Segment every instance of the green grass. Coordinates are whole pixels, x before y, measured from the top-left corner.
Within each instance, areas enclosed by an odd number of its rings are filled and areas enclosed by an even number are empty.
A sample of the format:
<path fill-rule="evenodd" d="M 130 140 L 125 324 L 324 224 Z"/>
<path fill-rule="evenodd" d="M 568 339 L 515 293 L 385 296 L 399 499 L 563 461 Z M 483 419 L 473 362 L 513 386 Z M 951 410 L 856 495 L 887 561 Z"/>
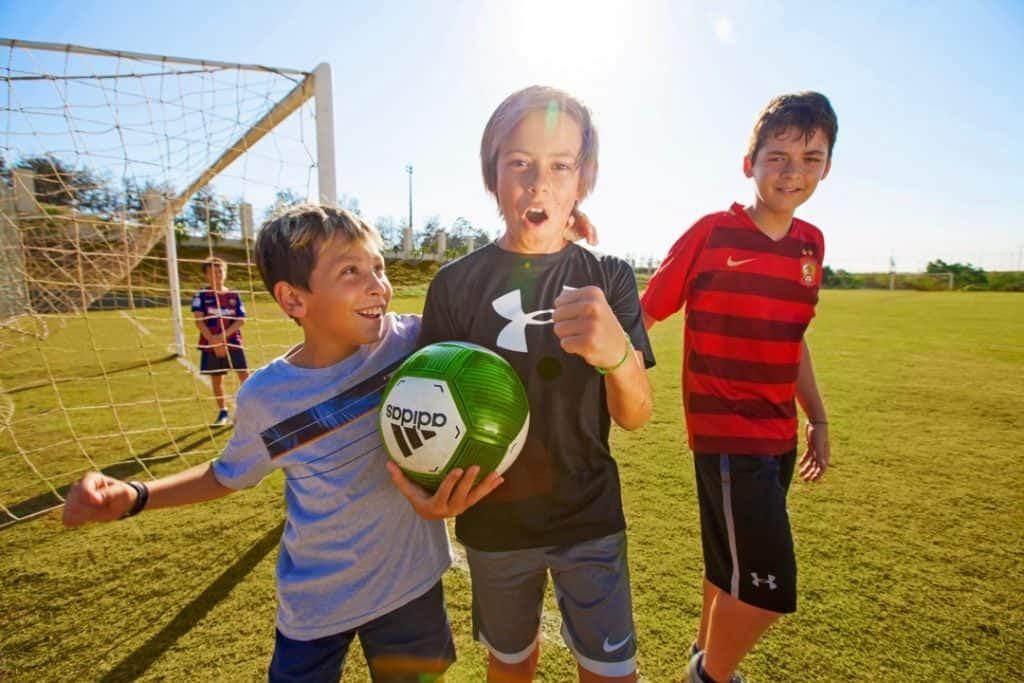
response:
<path fill-rule="evenodd" d="M 1024 545 L 1024 472 L 1020 451 L 1024 410 L 1024 298 L 1013 294 L 827 291 L 808 336 L 832 427 L 833 467 L 817 486 L 795 481 L 789 500 L 800 568 L 800 610 L 774 627 L 742 666 L 752 681 L 1014 681 L 1024 666 L 1024 604 L 1019 587 Z M 155 680 L 263 680 L 273 641 L 274 565 L 283 512 L 282 480 L 275 475 L 253 490 L 193 508 L 150 513 L 124 522 L 67 532 L 55 512 L 0 529 L 0 681 Z M 642 675 L 650 682 L 679 681 L 699 615 L 700 549 L 693 471 L 682 428 L 679 391 L 681 318 L 677 316 L 651 330 L 659 365 L 651 371 L 657 409 L 650 426 L 634 434 L 613 430 L 613 448 L 621 467 Z M 105 313 L 69 323 L 47 340 L 6 356 L 0 376 L 15 410 L 13 426 L 0 433 L 0 502 L 9 507 L 41 487 L 16 449 L 40 448 L 49 439 L 109 428 L 111 411 L 54 409 L 57 393 L 67 408 L 106 403 L 106 385 L 87 377 L 105 366 L 118 402 L 143 404 L 117 409 L 125 425 L 161 425 L 147 401 L 157 392 L 173 419 L 197 428 L 209 417 L 209 390 L 167 357 L 166 338 L 121 349 L 123 316 Z M 202 432 L 186 438 L 165 429 L 101 441 L 92 447 L 98 464 L 126 461 L 127 446 L 169 456 L 150 465 L 157 474 L 215 454 L 226 433 Z M 453 569 L 444 579 L 460 657 L 447 679 L 454 683 L 483 681 L 485 657 L 469 636 L 469 584 L 464 573 Z M 298 339 L 298 328 L 265 310 L 245 330 L 253 352 L 264 360 Z M 574 681 L 574 663 L 557 636 L 543 645 L 539 681 Z M 65 484 L 88 463 L 71 447 L 38 454 L 54 487 Z M 55 372 L 80 378 L 53 387 L 39 368 L 43 360 Z M 354 651 L 345 681 L 367 681 L 360 656 Z M 397 310 L 419 310 L 421 298 L 399 298 Z M 179 456 L 168 443 L 202 442 Z M 109 352 L 81 349 L 88 335 Z"/>

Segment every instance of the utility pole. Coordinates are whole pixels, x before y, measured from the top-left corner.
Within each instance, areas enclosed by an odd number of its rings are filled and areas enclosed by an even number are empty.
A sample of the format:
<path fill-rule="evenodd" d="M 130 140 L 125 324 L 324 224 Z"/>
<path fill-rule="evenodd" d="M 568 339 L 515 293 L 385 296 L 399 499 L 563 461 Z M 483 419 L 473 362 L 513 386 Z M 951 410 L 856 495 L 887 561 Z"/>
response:
<path fill-rule="evenodd" d="M 412 164 L 406 164 L 405 169 L 409 177 L 408 182 L 409 215 L 409 221 L 408 226 L 411 231 L 413 227 L 412 180 L 413 168 Z"/>

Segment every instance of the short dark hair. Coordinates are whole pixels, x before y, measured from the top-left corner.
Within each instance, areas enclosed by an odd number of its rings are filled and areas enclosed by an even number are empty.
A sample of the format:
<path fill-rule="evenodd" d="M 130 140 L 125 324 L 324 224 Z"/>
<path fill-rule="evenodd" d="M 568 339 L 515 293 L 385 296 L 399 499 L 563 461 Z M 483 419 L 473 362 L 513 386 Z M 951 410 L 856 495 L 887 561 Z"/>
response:
<path fill-rule="evenodd" d="M 272 217 L 262 226 L 258 234 L 254 251 L 258 267 L 266 289 L 272 294 L 276 282 L 284 281 L 308 291 L 310 277 L 323 247 L 334 237 L 339 235 L 352 242 L 366 242 L 381 246 L 381 238 L 376 228 L 344 209 L 308 203 L 291 207 Z"/>
<path fill-rule="evenodd" d="M 827 97 L 817 92 L 807 91 L 793 94 L 786 94 L 774 97 L 758 115 L 749 142 L 747 155 L 752 163 L 769 136 L 778 136 L 788 129 L 796 128 L 808 142 L 817 129 L 827 136 L 829 144 L 828 152 L 830 160 L 836 140 L 838 129 L 837 117 Z"/>

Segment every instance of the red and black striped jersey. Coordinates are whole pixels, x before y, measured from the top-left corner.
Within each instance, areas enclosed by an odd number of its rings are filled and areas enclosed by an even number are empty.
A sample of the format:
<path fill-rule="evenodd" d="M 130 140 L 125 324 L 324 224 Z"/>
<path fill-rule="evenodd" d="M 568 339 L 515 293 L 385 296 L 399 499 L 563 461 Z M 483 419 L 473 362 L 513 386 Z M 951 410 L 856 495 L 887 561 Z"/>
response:
<path fill-rule="evenodd" d="M 795 218 L 787 235 L 775 242 L 758 228 L 738 202 L 728 210 L 703 217 L 681 236 L 651 279 L 641 301 L 646 316 L 661 321 L 686 306 L 683 351 L 683 396 L 690 447 L 697 453 L 779 455 L 794 449 L 797 441 L 796 384 L 805 330 L 815 313 L 824 255 L 824 240 L 819 228 Z"/>

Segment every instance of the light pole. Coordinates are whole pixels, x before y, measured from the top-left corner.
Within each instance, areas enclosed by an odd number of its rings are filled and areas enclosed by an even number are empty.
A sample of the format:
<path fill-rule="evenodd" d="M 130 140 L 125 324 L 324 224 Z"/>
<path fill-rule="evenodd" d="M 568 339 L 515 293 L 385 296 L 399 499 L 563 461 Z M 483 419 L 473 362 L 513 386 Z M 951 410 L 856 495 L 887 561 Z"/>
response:
<path fill-rule="evenodd" d="M 409 219 L 408 226 L 411 231 L 413 228 L 412 189 L 412 182 L 413 166 L 410 164 L 406 164 L 405 169 L 409 177 L 408 180 L 409 213 Z"/>

